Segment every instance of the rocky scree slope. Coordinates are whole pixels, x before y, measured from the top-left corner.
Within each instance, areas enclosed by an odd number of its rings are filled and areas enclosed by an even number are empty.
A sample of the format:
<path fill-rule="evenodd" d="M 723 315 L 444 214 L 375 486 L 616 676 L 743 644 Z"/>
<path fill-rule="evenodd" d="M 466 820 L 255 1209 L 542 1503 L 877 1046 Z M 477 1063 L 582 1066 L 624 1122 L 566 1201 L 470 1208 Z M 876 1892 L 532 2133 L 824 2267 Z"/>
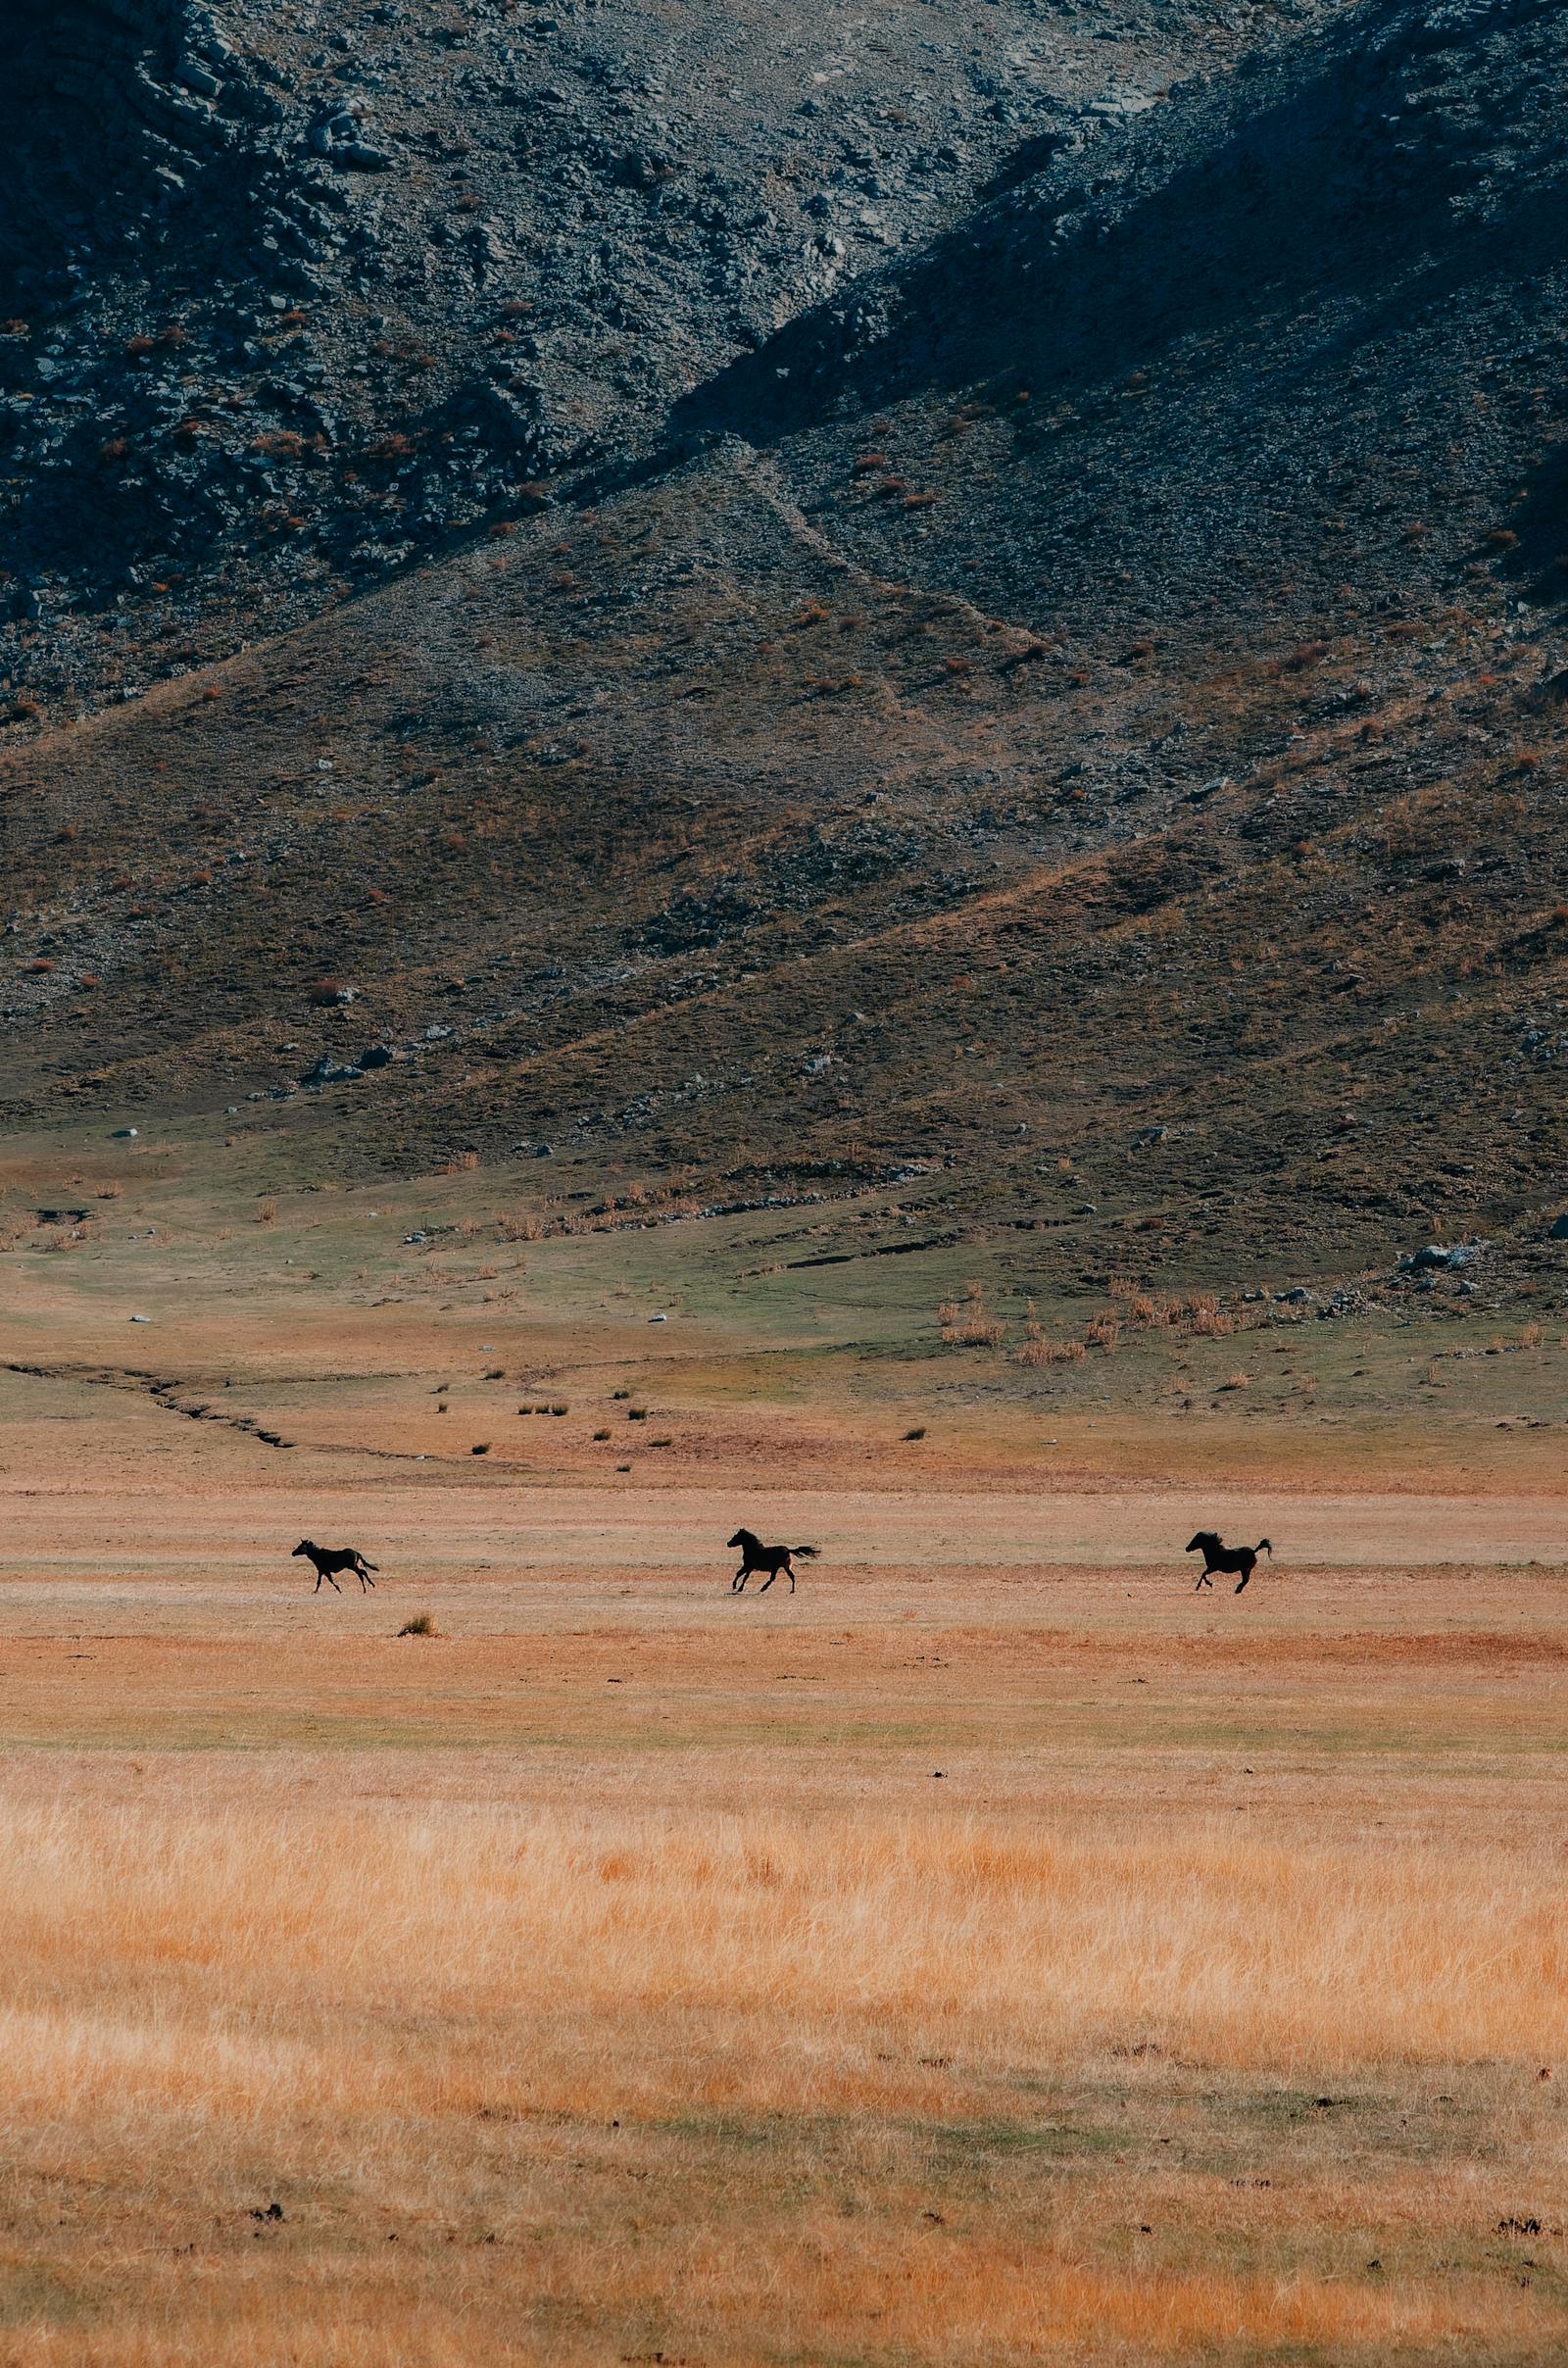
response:
<path fill-rule="evenodd" d="M 118 696 L 285 625 L 442 546 L 457 531 L 541 499 L 540 485 L 590 461 L 623 461 L 662 434 L 670 405 L 880 255 L 926 241 L 999 176 L 1026 169 L 1041 138 L 1078 137 L 1308 9 L 1130 0 L 1044 12 L 1030 0 L 990 0 L 978 17 L 934 0 L 868 16 L 841 0 L 799 17 L 698 0 L 671 14 L 617 0 L 361 0 L 201 6 L 194 0 L 16 0 L 0 17 L 0 683 L 17 729 Z"/>

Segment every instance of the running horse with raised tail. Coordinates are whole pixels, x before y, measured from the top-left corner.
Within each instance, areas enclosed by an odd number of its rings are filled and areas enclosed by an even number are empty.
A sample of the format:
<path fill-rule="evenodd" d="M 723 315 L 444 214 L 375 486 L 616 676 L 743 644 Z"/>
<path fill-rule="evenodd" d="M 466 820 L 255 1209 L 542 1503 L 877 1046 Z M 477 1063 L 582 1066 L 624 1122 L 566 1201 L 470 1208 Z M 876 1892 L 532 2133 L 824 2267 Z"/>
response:
<path fill-rule="evenodd" d="M 1211 1587 L 1213 1572 L 1241 1574 L 1234 1592 L 1238 1594 L 1247 1587 L 1260 1554 L 1267 1553 L 1272 1559 L 1272 1546 L 1267 1538 L 1260 1539 L 1256 1547 L 1226 1548 L 1218 1533 L 1200 1531 L 1195 1535 L 1185 1550 L 1189 1554 L 1201 1551 L 1204 1557 L 1204 1569 L 1195 1585 L 1195 1592 L 1206 1585 Z"/>
<path fill-rule="evenodd" d="M 363 1591 L 374 1588 L 374 1580 L 369 1574 L 379 1567 L 368 1563 L 358 1549 L 325 1549 L 309 1540 L 303 1540 L 289 1558 L 308 1557 L 318 1572 L 314 1592 L 318 1592 L 323 1578 L 340 1593 L 335 1572 L 346 1570 L 359 1578 Z"/>
<path fill-rule="evenodd" d="M 795 1591 L 796 1580 L 791 1557 L 815 1558 L 819 1550 L 812 1545 L 763 1545 L 753 1532 L 743 1527 L 727 1542 L 731 1549 L 739 1549 L 742 1554 L 742 1563 L 731 1584 L 731 1592 L 744 1591 L 747 1578 L 755 1571 L 765 1570 L 768 1574 L 758 1593 L 765 1592 L 782 1570 L 789 1576 L 791 1593 Z"/>

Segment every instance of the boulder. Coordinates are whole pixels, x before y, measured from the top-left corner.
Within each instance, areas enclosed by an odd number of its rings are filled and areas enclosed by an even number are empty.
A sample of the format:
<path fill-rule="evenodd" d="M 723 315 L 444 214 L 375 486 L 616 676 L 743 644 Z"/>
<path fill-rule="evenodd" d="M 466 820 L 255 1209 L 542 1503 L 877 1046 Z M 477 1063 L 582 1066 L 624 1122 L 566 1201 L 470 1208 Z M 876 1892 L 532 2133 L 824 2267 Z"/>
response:
<path fill-rule="evenodd" d="M 1447 1246 L 1428 1244 L 1399 1261 L 1397 1271 L 1406 1274 L 1425 1274 L 1458 1269 L 1474 1261 L 1480 1255 L 1480 1246 L 1473 1244 Z"/>

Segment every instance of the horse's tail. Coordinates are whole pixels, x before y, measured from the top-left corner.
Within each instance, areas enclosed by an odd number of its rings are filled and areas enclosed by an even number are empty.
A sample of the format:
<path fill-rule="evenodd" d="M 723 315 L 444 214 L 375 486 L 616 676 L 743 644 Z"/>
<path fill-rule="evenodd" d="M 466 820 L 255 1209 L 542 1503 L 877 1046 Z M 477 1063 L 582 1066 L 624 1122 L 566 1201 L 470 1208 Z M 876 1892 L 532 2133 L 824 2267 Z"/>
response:
<path fill-rule="evenodd" d="M 368 1570 L 374 1572 L 379 1571 L 379 1566 L 368 1562 L 365 1560 L 365 1567 Z M 360 1560 L 364 1561 L 363 1555 Z"/>
<path fill-rule="evenodd" d="M 1272 1559 L 1272 1548 L 1271 1543 L 1266 1537 L 1259 1540 L 1256 1552 L 1267 1552 Z"/>
<path fill-rule="evenodd" d="M 795 1545 L 790 1550 L 791 1555 L 808 1558 L 818 1558 L 820 1550 L 811 1545 Z"/>

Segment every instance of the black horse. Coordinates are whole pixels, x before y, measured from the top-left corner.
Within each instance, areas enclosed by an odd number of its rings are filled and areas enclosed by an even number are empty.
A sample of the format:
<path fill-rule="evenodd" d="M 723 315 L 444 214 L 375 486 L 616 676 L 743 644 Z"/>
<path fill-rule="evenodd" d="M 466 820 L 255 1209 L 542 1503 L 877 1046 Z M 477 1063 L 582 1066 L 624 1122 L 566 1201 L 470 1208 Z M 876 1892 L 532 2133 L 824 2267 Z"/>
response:
<path fill-rule="evenodd" d="M 334 1572 L 346 1569 L 361 1579 L 362 1591 L 374 1588 L 374 1580 L 368 1574 L 379 1567 L 368 1563 L 358 1550 L 348 1549 L 333 1550 L 320 1548 L 307 1539 L 295 1549 L 290 1558 L 306 1556 L 313 1562 L 318 1574 L 314 1592 L 318 1592 L 323 1578 L 340 1593 Z"/>
<path fill-rule="evenodd" d="M 1259 1554 L 1265 1552 L 1272 1557 L 1272 1546 L 1267 1538 L 1261 1539 L 1256 1547 L 1225 1548 L 1218 1533 L 1200 1531 L 1194 1536 L 1185 1551 L 1190 1554 L 1200 1550 L 1204 1557 L 1204 1569 L 1195 1586 L 1195 1592 L 1206 1585 L 1212 1586 L 1212 1572 L 1241 1573 L 1235 1593 L 1239 1594 L 1247 1587 Z"/>
<path fill-rule="evenodd" d="M 789 1576 L 791 1593 L 795 1591 L 796 1582 L 792 1556 L 815 1558 L 820 1551 L 811 1545 L 780 1546 L 764 1546 L 750 1529 L 740 1528 L 728 1542 L 730 1549 L 740 1549 L 743 1557 L 742 1564 L 732 1581 L 732 1592 L 743 1591 L 748 1577 L 755 1571 L 765 1570 L 768 1574 L 759 1592 L 765 1592 L 782 1570 Z"/>

